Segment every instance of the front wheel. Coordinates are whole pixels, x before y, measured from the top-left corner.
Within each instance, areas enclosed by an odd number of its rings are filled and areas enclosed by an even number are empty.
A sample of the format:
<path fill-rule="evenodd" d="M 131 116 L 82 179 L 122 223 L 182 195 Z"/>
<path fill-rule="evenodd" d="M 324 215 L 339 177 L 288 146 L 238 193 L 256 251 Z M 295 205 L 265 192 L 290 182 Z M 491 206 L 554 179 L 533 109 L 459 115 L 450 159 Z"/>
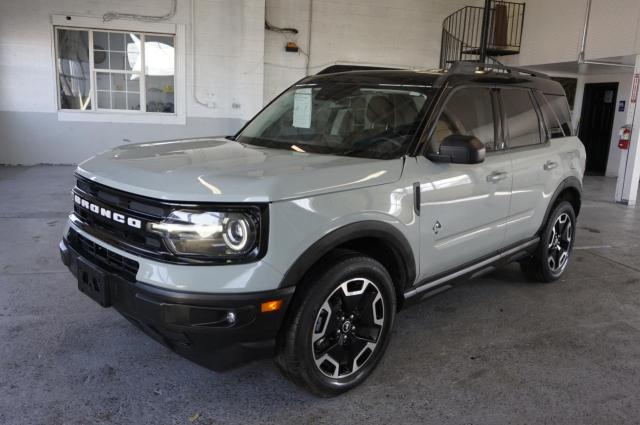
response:
<path fill-rule="evenodd" d="M 276 361 L 286 376 L 316 395 L 333 396 L 349 390 L 364 381 L 374 369 L 385 351 L 395 316 L 396 304 L 394 288 L 387 270 L 377 261 L 357 253 L 348 253 L 335 259 L 301 284 L 284 328 L 280 336 Z"/>
<path fill-rule="evenodd" d="M 535 254 L 531 259 L 521 262 L 521 267 L 526 276 L 531 279 L 541 282 L 551 282 L 559 279 L 566 269 L 569 263 L 573 247 L 576 218 L 574 210 L 571 204 L 566 201 L 562 201 L 553 210 L 542 234 L 539 245 Z"/>

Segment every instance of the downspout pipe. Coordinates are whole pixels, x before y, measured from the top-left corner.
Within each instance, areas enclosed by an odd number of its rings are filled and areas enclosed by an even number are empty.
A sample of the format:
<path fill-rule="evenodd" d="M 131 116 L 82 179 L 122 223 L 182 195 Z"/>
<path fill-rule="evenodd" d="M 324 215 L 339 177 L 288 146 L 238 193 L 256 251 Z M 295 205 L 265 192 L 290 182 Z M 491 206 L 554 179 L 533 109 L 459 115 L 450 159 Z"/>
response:
<path fill-rule="evenodd" d="M 314 0 L 309 0 L 309 13 L 308 17 L 309 23 L 307 47 L 306 70 L 306 75 L 309 75 L 310 70 L 311 48 L 312 32 L 313 12 Z"/>
<path fill-rule="evenodd" d="M 580 51 L 578 55 L 577 64 L 588 64 L 601 65 L 621 67 L 631 68 L 635 68 L 635 65 L 630 65 L 611 62 L 586 60 L 585 57 L 586 46 L 588 30 L 589 25 L 592 0 L 587 0 L 585 18 L 582 35 L 580 47 Z"/>

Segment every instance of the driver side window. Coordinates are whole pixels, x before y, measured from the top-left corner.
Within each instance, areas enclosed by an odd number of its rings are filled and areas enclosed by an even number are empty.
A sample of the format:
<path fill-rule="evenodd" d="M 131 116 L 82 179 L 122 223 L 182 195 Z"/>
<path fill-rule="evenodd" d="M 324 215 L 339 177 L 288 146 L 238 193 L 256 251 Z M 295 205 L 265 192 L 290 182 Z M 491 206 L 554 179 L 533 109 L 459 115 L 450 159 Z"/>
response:
<path fill-rule="evenodd" d="M 440 145 L 447 136 L 455 134 L 475 136 L 485 144 L 486 152 L 494 151 L 495 128 L 490 88 L 476 87 L 473 88 L 463 88 L 456 91 L 449 97 L 435 125 L 434 131 L 429 141 L 428 147 L 429 153 L 438 153 Z"/>

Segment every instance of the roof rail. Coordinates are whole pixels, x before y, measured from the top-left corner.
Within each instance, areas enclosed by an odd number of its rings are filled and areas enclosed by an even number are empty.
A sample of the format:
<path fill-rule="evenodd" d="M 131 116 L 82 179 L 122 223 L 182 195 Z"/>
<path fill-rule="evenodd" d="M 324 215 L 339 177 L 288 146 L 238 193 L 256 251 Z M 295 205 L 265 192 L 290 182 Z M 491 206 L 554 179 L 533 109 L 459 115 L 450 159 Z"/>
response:
<path fill-rule="evenodd" d="M 496 64 L 490 64 L 478 62 L 466 61 L 455 61 L 446 73 L 451 74 L 469 74 L 474 73 L 478 70 L 500 70 L 500 71 L 512 74 L 517 73 L 529 75 L 533 77 L 544 78 L 550 78 L 547 74 L 527 69 Z"/>
<path fill-rule="evenodd" d="M 377 66 L 359 65 L 339 64 L 335 64 L 337 65 L 332 65 L 321 70 L 316 75 L 330 74 L 335 73 L 355 71 L 380 70 L 400 70 L 400 68 L 386 67 Z"/>

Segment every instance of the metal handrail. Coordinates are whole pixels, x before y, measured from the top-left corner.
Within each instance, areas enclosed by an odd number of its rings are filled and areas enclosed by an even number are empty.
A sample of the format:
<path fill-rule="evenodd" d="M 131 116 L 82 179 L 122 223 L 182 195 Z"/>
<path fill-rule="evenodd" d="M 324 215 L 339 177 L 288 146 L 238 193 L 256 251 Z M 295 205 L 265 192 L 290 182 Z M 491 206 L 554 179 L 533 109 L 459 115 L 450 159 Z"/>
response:
<path fill-rule="evenodd" d="M 462 60 L 478 60 L 480 51 L 482 47 L 482 23 L 484 8 L 475 6 L 466 6 L 448 15 L 444 20 L 441 44 L 440 66 L 445 67 L 452 62 Z M 486 49 L 494 55 L 516 54 L 520 52 L 525 4 L 498 0 L 491 0 L 489 10 Z"/>

